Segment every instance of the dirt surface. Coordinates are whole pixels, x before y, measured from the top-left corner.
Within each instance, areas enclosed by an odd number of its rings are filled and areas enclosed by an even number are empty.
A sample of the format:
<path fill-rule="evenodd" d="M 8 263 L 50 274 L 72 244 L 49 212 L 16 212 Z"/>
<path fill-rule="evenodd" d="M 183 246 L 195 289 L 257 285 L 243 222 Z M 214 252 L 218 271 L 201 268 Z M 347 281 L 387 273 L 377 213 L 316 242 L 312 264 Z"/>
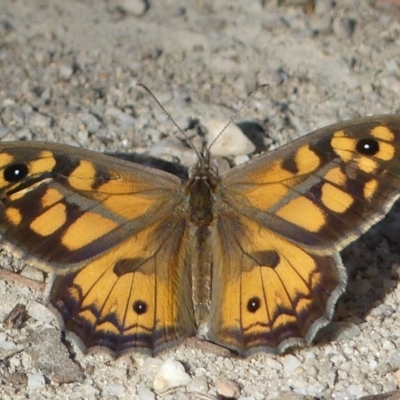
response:
<path fill-rule="evenodd" d="M 91 1 L 3 0 L 0 5 L 0 135 L 7 139 L 55 141 L 113 153 L 133 153 L 135 159 L 181 174 L 196 160 L 194 153 L 149 94 L 137 86 L 138 81 L 146 84 L 183 130 L 195 124 L 217 127 L 241 109 L 237 121 L 247 121 L 256 152 L 276 147 L 312 130 L 342 120 L 361 116 L 400 112 L 400 8 L 395 1 L 356 1 L 348 0 L 284 1 L 190 0 L 183 2 L 173 0 L 145 3 L 139 0 Z M 260 354 L 244 359 L 204 351 L 191 342 L 167 351 L 156 358 L 135 354 L 114 360 L 104 352 L 86 355 L 63 338 L 51 313 L 43 305 L 46 294 L 24 281 L 0 280 L 0 322 L 18 303 L 27 307 L 14 322 L 0 324 L 0 397 L 4 399 L 48 398 L 69 399 L 215 399 L 222 394 L 243 400 L 314 397 L 341 400 L 397 391 L 400 380 L 400 290 L 397 286 L 399 265 L 400 227 L 399 207 L 395 206 L 389 216 L 343 252 L 344 261 L 350 272 L 349 290 L 339 303 L 334 320 L 314 346 L 292 351 L 280 356 Z M 170 359 L 180 361 L 191 381 L 162 393 L 155 393 L 154 376 L 161 363 Z M 24 264 L 3 251 L 1 261 L 4 270 L 21 269 Z M 221 162 L 221 169 L 248 158 L 228 147 L 226 156 L 235 155 Z M 43 281 L 47 278 L 42 273 L 28 267 L 23 270 L 23 276 Z M 244 108 L 243 103 L 258 84 L 270 84 L 252 96 Z M 192 129 L 194 143 L 198 145 L 202 138 Z M 238 143 L 235 150 L 246 148 Z"/>

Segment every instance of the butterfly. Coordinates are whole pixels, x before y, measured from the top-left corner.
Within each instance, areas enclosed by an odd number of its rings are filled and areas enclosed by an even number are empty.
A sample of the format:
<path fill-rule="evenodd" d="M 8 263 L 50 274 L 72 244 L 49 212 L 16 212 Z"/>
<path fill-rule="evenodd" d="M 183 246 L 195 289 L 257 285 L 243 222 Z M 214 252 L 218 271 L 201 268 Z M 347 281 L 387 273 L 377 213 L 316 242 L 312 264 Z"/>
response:
<path fill-rule="evenodd" d="M 400 115 L 385 115 L 352 120 L 325 127 L 273 151 L 260 155 L 220 176 L 208 152 L 200 155 L 191 177 L 183 181 L 172 174 L 83 149 L 45 142 L 0 142 L 0 233 L 15 253 L 38 268 L 55 274 L 48 303 L 59 314 L 64 329 L 74 335 L 84 349 L 104 347 L 117 355 L 136 349 L 155 353 L 196 334 L 245 356 L 256 351 L 283 352 L 287 347 L 311 343 L 317 332 L 331 320 L 336 302 L 346 287 L 347 275 L 338 252 L 358 237 L 386 214 L 400 193 Z"/>

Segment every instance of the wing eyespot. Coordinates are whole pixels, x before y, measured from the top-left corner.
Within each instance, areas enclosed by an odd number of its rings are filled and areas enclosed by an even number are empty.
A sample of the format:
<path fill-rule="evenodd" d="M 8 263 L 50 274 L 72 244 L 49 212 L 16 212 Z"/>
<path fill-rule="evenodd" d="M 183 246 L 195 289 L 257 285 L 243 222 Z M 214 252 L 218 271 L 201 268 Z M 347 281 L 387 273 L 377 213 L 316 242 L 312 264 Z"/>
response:
<path fill-rule="evenodd" d="M 378 153 L 379 151 L 379 143 L 377 140 L 368 138 L 366 139 L 361 139 L 357 142 L 356 149 L 359 153 L 364 154 L 362 155 L 372 156 Z"/>
<path fill-rule="evenodd" d="M 8 166 L 4 169 L 3 175 L 4 179 L 8 182 L 16 182 L 20 181 L 26 177 L 29 171 L 27 164 L 17 163 L 16 164 L 12 164 Z"/>
<path fill-rule="evenodd" d="M 259 297 L 253 297 L 249 299 L 247 303 L 247 310 L 251 313 L 255 313 L 261 306 L 261 302 Z"/>
<path fill-rule="evenodd" d="M 133 304 L 133 309 L 136 314 L 141 315 L 146 313 L 148 309 L 148 307 L 147 303 L 141 300 L 136 300 Z"/>

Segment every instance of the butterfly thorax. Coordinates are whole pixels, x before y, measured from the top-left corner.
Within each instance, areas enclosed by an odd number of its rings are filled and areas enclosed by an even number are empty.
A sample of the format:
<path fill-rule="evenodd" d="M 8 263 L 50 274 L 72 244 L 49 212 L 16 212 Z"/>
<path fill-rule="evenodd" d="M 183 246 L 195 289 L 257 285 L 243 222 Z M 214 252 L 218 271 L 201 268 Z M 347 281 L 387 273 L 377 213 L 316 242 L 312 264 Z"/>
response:
<path fill-rule="evenodd" d="M 188 181 L 186 189 L 189 197 L 190 217 L 190 223 L 198 227 L 208 226 L 214 221 L 213 210 L 213 194 L 219 182 L 218 172 L 210 164 L 209 156 L 203 156 L 193 170 L 192 178 Z"/>

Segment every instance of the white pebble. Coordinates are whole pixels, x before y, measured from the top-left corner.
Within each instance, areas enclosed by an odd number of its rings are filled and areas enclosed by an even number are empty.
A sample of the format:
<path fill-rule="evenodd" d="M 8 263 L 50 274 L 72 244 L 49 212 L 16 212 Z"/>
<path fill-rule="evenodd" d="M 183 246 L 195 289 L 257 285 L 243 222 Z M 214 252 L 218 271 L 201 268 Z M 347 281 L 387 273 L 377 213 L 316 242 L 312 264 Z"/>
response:
<path fill-rule="evenodd" d="M 332 393 L 332 398 L 336 400 L 355 400 L 356 398 L 347 391 L 340 391 Z"/>
<path fill-rule="evenodd" d="M 391 316 L 395 311 L 395 309 L 391 306 L 387 304 L 381 304 L 371 310 L 368 315 L 368 319 L 371 317 L 385 318 Z"/>
<path fill-rule="evenodd" d="M 143 375 L 145 375 L 149 376 L 149 375 L 154 378 L 160 369 L 163 363 L 162 359 L 148 357 L 144 362 L 142 367 Z"/>
<path fill-rule="evenodd" d="M 96 116 L 89 112 L 84 112 L 78 113 L 78 116 L 79 120 L 83 123 L 89 132 L 95 132 L 99 130 L 101 126 L 101 122 L 100 121 Z"/>
<path fill-rule="evenodd" d="M 224 367 L 228 370 L 233 370 L 235 366 L 232 361 L 231 359 L 227 358 L 225 358 L 223 362 Z"/>
<path fill-rule="evenodd" d="M 400 354 L 396 353 L 398 352 L 393 352 L 390 357 L 389 364 L 390 362 L 391 367 L 395 370 L 399 369 L 400 367 Z"/>
<path fill-rule="evenodd" d="M 363 388 L 363 386 L 359 384 L 353 384 L 349 386 L 347 390 L 349 393 L 357 398 L 358 398 L 365 394 Z"/>
<path fill-rule="evenodd" d="M 265 362 L 267 367 L 278 371 L 282 370 L 282 364 L 278 361 L 273 358 L 268 357 Z"/>
<path fill-rule="evenodd" d="M 15 344 L 15 343 L 5 340 L 0 339 L 0 349 L 7 351 L 10 351 L 15 349 L 18 347 Z"/>
<path fill-rule="evenodd" d="M 236 156 L 241 155 L 246 155 L 252 153 L 255 149 L 255 145 L 245 136 L 240 128 L 236 125 L 232 123 L 222 132 L 226 125 L 227 121 L 217 120 L 212 120 L 203 124 L 208 132 L 208 142 L 209 144 L 213 143 L 210 150 L 211 154 L 218 156 L 223 156 L 232 155 Z"/>
<path fill-rule="evenodd" d="M 302 363 L 298 358 L 293 355 L 291 355 L 289 354 L 283 358 L 283 366 L 285 375 L 289 375 L 290 374 L 302 365 Z"/>
<path fill-rule="evenodd" d="M 104 388 L 104 392 L 108 395 L 110 396 L 114 396 L 118 397 L 122 395 L 125 389 L 125 387 L 121 384 L 110 384 Z"/>
<path fill-rule="evenodd" d="M 235 165 L 239 165 L 244 163 L 248 161 L 249 161 L 250 157 L 247 155 L 239 155 L 235 157 L 234 162 Z"/>
<path fill-rule="evenodd" d="M 144 383 L 141 383 L 138 388 L 138 396 L 139 400 L 154 400 L 156 399 L 155 395 L 151 390 L 146 387 Z"/>
<path fill-rule="evenodd" d="M 28 387 L 30 390 L 34 390 L 39 389 L 45 386 L 45 381 L 44 376 L 40 373 L 31 373 L 33 374 L 28 374 L 28 384 L 27 382 Z"/>
<path fill-rule="evenodd" d="M 31 301 L 27 306 L 27 311 L 28 315 L 37 321 L 45 323 L 51 323 L 54 319 L 54 315 L 47 307 L 42 304 L 35 301 Z"/>
<path fill-rule="evenodd" d="M 125 126 L 133 126 L 135 123 L 135 118 L 128 114 L 123 112 L 123 111 L 116 107 L 108 107 L 105 112 L 105 116 L 110 117 L 115 120 L 115 121 L 118 125 Z"/>
<path fill-rule="evenodd" d="M 188 384 L 191 380 L 190 376 L 186 373 L 182 364 L 172 359 L 168 359 L 163 363 L 161 367 L 157 373 L 153 383 L 155 391 L 162 392 L 175 387 L 184 386 Z"/>
<path fill-rule="evenodd" d="M 68 79 L 73 75 L 74 71 L 73 65 L 71 64 L 60 64 L 58 68 L 59 73 L 60 77 L 64 79 Z"/>
<path fill-rule="evenodd" d="M 119 379 L 123 379 L 127 374 L 127 368 L 119 367 L 113 366 L 115 367 L 109 367 L 108 371 L 111 377 L 112 376 L 113 376 Z"/>
<path fill-rule="evenodd" d="M 43 128 L 46 127 L 50 127 L 52 124 L 52 119 L 49 117 L 39 113 L 33 113 L 30 119 L 30 124 L 34 126 Z"/>

